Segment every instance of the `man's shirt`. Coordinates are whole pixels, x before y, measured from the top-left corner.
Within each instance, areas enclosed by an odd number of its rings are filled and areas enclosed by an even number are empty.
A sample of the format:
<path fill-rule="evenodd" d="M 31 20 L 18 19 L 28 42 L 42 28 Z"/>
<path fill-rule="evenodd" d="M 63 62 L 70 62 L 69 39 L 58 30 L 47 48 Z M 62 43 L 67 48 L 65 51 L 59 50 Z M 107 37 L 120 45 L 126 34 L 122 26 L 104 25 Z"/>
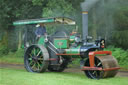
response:
<path fill-rule="evenodd" d="M 37 28 L 35 32 L 36 36 L 39 35 L 44 35 L 46 33 L 46 29 L 45 26 L 41 27 L 41 26 Z"/>

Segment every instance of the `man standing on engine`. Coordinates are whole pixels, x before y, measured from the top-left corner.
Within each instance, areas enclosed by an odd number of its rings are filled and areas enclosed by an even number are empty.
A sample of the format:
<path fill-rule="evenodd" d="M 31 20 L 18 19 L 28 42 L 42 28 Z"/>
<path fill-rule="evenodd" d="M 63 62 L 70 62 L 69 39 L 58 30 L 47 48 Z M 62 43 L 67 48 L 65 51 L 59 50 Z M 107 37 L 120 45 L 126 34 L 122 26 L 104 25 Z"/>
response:
<path fill-rule="evenodd" d="M 37 40 L 38 39 L 42 36 L 46 35 L 47 34 L 46 29 L 43 23 L 39 24 L 36 25 L 37 28 L 35 32 L 36 36 Z"/>

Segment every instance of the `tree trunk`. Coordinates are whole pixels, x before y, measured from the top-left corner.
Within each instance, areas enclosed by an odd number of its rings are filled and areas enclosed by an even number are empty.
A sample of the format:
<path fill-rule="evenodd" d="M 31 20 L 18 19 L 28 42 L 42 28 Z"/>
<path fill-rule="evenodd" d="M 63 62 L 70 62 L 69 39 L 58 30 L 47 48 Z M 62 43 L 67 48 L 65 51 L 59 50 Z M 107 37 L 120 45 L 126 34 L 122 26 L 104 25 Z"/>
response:
<path fill-rule="evenodd" d="M 5 32 L 2 38 L 2 43 L 1 41 L 2 45 L 3 45 L 8 47 L 8 31 L 5 31 Z"/>
<path fill-rule="evenodd" d="M 22 33 L 21 29 L 19 29 L 18 42 L 18 51 L 21 47 L 22 43 Z"/>

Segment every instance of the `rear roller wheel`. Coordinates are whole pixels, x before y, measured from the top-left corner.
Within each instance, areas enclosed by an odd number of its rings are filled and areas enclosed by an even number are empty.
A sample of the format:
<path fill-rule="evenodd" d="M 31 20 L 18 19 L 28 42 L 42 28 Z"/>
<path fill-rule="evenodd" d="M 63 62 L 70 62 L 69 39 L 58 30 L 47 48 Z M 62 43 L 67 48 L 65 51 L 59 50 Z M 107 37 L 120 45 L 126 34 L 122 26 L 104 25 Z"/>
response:
<path fill-rule="evenodd" d="M 99 67 L 103 69 L 111 68 L 118 67 L 119 67 L 117 61 L 113 56 L 109 55 L 105 56 L 96 56 L 95 59 L 95 65 L 93 66 L 98 67 Z M 93 70 L 87 70 L 85 71 L 84 71 L 88 78 L 94 79 L 105 78 L 109 77 L 113 77 L 117 74 L 118 70 L 105 71 Z M 87 59 L 85 63 L 85 66 L 90 66 L 89 63 L 89 59 Z"/>
<path fill-rule="evenodd" d="M 30 45 L 32 46 L 28 47 L 25 53 L 24 59 L 24 63 L 26 70 L 30 72 L 34 72 L 38 73 L 43 72 L 47 69 L 48 65 L 48 61 L 49 57 L 47 50 L 44 46 L 40 45 Z"/>

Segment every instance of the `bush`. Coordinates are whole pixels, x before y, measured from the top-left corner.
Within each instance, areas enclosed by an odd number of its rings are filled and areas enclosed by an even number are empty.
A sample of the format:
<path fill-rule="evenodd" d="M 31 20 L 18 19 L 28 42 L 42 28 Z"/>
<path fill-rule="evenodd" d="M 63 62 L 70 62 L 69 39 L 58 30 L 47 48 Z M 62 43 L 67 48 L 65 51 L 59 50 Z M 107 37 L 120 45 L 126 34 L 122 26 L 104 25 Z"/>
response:
<path fill-rule="evenodd" d="M 24 49 L 21 49 L 15 52 L 9 52 L 8 55 L 2 55 L 4 56 L 0 57 L 0 62 L 3 63 L 1 62 L 6 63 L 10 63 L 14 64 L 12 63 L 17 64 L 23 64 L 23 62 L 24 58 L 23 60 L 24 53 Z"/>
<path fill-rule="evenodd" d="M 8 54 L 9 51 L 7 47 L 3 45 L 0 45 L 0 54 L 1 56 L 4 55 Z"/>
<path fill-rule="evenodd" d="M 23 57 L 24 55 L 24 49 L 19 49 L 21 50 L 17 50 L 16 52 L 9 52 L 7 56 L 5 57 Z"/>
<path fill-rule="evenodd" d="M 128 66 L 128 50 L 124 50 L 121 48 L 117 48 L 113 46 L 110 46 L 108 47 L 104 50 L 112 51 L 112 55 L 117 59 L 120 66 Z"/>

